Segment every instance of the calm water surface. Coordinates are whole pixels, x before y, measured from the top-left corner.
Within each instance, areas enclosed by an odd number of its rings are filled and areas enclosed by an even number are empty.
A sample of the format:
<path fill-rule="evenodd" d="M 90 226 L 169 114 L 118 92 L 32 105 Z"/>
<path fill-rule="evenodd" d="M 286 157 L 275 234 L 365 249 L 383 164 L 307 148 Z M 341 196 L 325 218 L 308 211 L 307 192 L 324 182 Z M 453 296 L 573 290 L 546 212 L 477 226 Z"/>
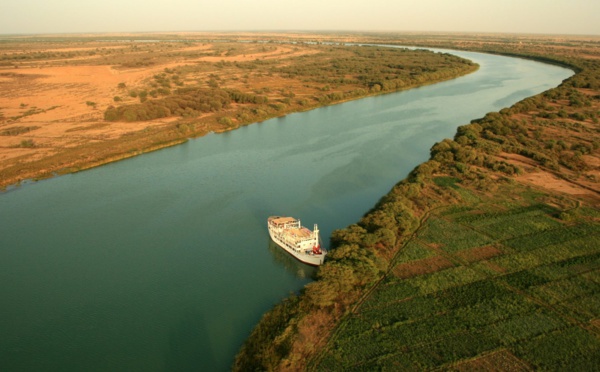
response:
<path fill-rule="evenodd" d="M 355 222 L 416 165 L 427 159 L 431 145 L 454 134 L 457 126 L 555 86 L 573 73 L 569 70 L 525 60 L 463 52 L 454 52 L 482 65 L 478 72 L 458 79 L 414 90 L 355 101 L 254 124 L 229 133 L 211 135 L 174 147 L 95 169 L 20 187 L 0 195 L 0 369 L 9 371 L 97 371 L 228 370 L 239 347 L 263 313 L 281 299 L 309 282 L 314 270 L 295 261 L 270 244 L 266 226 L 266 217 L 277 214 L 298 216 L 308 226 L 318 222 L 325 241 L 332 231 Z"/>

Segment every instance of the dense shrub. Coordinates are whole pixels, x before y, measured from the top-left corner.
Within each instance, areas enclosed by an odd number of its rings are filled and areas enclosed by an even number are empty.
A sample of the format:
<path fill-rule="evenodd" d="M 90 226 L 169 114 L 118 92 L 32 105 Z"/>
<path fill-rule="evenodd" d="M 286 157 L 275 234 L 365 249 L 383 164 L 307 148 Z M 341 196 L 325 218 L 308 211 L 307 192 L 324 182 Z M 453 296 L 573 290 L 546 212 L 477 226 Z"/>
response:
<path fill-rule="evenodd" d="M 177 90 L 174 94 L 163 98 L 151 100 L 147 100 L 148 92 L 144 91 L 138 92 L 131 91 L 142 100 L 140 104 L 135 104 L 125 105 L 117 107 L 111 106 L 105 111 L 104 118 L 108 121 L 141 121 L 150 120 L 172 116 L 194 117 L 207 112 L 217 112 L 229 108 L 232 102 L 241 103 L 256 104 L 267 103 L 267 97 L 244 93 L 233 90 L 190 88 L 183 88 Z M 157 90 L 150 92 L 150 96 L 166 95 L 170 94 L 169 88 L 158 88 Z"/>

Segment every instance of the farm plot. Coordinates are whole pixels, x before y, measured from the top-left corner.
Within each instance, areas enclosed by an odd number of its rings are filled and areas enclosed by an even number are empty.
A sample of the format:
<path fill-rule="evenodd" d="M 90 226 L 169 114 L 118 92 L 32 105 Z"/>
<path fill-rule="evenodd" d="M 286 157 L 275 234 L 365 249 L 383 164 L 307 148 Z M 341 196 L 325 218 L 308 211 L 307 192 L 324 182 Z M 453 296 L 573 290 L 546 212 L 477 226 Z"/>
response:
<path fill-rule="evenodd" d="M 405 370 L 442 369 L 463 370 L 476 367 L 497 359 L 515 370 L 545 369 L 592 370 L 600 359 L 600 340 L 595 325 L 600 315 L 600 252 L 599 229 L 592 219 L 582 215 L 575 221 L 563 222 L 556 218 L 557 210 L 546 204 L 495 200 L 494 203 L 441 210 L 426 221 L 421 232 L 406 245 L 396 258 L 391 274 L 340 326 L 319 363 L 318 370 Z"/>
<path fill-rule="evenodd" d="M 466 249 L 487 245 L 493 242 L 493 239 L 474 230 L 466 226 L 448 221 L 440 218 L 431 218 L 428 223 L 424 231 L 419 238 L 428 244 L 439 245 L 445 252 L 454 252 Z"/>

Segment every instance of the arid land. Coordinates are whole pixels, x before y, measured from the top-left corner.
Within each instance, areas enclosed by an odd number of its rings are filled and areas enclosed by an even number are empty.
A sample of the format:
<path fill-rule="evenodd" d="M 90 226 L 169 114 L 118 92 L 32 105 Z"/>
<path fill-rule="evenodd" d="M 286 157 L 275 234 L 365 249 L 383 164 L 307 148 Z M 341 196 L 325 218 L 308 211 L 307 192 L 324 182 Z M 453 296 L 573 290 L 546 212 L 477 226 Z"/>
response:
<path fill-rule="evenodd" d="M 38 179 L 85 169 L 179 143 L 210 132 L 220 132 L 285 114 L 381 93 L 405 89 L 451 78 L 474 71 L 477 67 L 451 56 L 429 55 L 430 61 L 415 62 L 414 53 L 386 50 L 368 53 L 336 45 L 321 45 L 321 41 L 333 40 L 326 35 L 221 34 L 180 33 L 171 34 L 13 36 L 0 38 L 0 188 L 29 179 Z M 212 94 L 226 96 L 213 101 Z M 399 65 L 390 69 L 391 61 Z"/>
<path fill-rule="evenodd" d="M 197 65 L 203 62 L 208 66 L 207 70 L 187 76 L 187 80 L 204 79 L 208 81 L 212 63 L 220 61 L 245 61 L 259 59 L 274 59 L 312 53 L 308 48 L 300 51 L 289 47 L 263 48 L 259 46 L 244 48 L 244 54 L 225 55 L 229 49 L 226 45 L 173 43 L 99 42 L 85 40 L 78 42 L 68 39 L 57 42 L 20 41 L 1 44 L 5 64 L 0 70 L 0 132 L 0 172 L 16 169 L 1 178 L 0 184 L 5 186 L 24 179 L 44 176 L 51 172 L 68 172 L 70 168 L 82 168 L 127 156 L 123 151 L 147 151 L 149 143 L 135 135 L 140 132 L 150 137 L 169 130 L 179 118 L 173 117 L 157 120 L 130 122 L 104 122 L 104 112 L 108 106 L 116 104 L 115 97 L 125 103 L 138 102 L 138 97 L 131 97 L 130 93 L 146 88 L 154 75 L 163 73 L 165 69 Z M 121 146 L 114 152 L 97 145 L 109 142 L 113 145 L 117 139 Z M 222 128 L 207 126 L 189 135 L 200 135 Z M 162 133 L 166 141 L 179 141 L 186 137 Z M 102 157 L 96 156 L 98 146 L 104 150 Z M 270 81 L 257 85 L 258 89 L 268 86 Z M 54 162 L 38 163 L 53 157 Z M 164 57 L 168 53 L 174 57 Z"/>

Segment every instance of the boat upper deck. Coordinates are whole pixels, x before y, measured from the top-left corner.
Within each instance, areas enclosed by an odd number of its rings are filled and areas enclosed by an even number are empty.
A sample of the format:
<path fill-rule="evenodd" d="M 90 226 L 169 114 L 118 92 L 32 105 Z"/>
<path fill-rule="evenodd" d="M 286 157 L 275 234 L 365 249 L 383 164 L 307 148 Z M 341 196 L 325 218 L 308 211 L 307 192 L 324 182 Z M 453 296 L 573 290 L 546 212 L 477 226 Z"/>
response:
<path fill-rule="evenodd" d="M 312 238 L 313 235 L 311 231 L 304 227 L 300 228 L 293 228 L 286 231 L 285 232 L 286 235 L 290 236 L 296 240 L 301 240 L 308 239 Z"/>
<path fill-rule="evenodd" d="M 268 219 L 270 221 L 276 225 L 284 225 L 294 223 L 298 222 L 297 221 L 295 218 L 291 217 L 272 217 Z"/>

